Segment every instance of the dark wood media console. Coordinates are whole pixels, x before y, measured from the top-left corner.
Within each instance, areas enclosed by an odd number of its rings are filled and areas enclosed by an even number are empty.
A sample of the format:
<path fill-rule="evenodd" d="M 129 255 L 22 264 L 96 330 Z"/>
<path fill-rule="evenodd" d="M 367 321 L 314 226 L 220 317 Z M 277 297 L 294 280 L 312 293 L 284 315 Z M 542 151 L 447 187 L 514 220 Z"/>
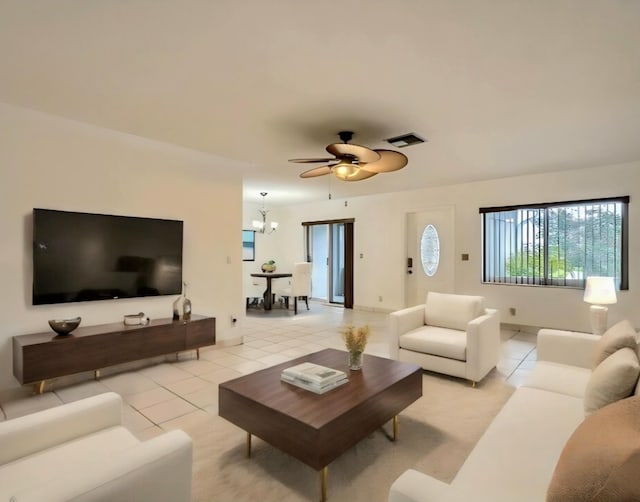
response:
<path fill-rule="evenodd" d="M 38 391 L 42 392 L 46 380 L 88 371 L 94 371 L 97 378 L 99 369 L 123 363 L 189 350 L 196 350 L 199 359 L 199 348 L 215 344 L 215 318 L 193 315 L 190 321 L 174 321 L 170 319 L 158 319 L 150 321 L 148 325 L 127 326 L 123 322 L 77 328 L 69 335 L 60 336 L 51 331 L 47 332 L 13 336 L 13 374 L 21 384 L 40 383 Z"/>

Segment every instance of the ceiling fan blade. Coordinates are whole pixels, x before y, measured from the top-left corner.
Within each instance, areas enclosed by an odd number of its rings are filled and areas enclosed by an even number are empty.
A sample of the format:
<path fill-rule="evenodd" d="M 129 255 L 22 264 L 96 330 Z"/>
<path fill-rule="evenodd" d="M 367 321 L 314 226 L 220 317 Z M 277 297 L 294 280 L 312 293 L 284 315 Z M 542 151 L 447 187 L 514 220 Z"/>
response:
<path fill-rule="evenodd" d="M 339 179 L 346 181 L 352 182 L 353 181 L 358 181 L 366 179 L 376 175 L 377 173 L 365 170 L 360 168 L 357 173 L 354 174 L 345 178 L 340 177 Z"/>
<path fill-rule="evenodd" d="M 408 161 L 407 157 L 403 154 L 396 151 L 381 149 L 374 150 L 380 155 L 380 159 L 374 162 L 359 166 L 362 169 L 376 173 L 383 173 L 395 171 L 401 169 L 407 165 Z"/>
<path fill-rule="evenodd" d="M 322 167 L 317 167 L 306 171 L 300 174 L 300 178 L 311 178 L 326 175 L 331 173 L 331 166 L 320 166 Z"/>
<path fill-rule="evenodd" d="M 334 143 L 336 144 L 331 144 L 326 147 L 326 151 L 338 157 L 343 157 L 348 156 L 355 157 L 360 162 L 367 163 L 374 162 L 380 159 L 380 155 L 373 150 L 359 145 L 344 143 Z"/>
<path fill-rule="evenodd" d="M 290 162 L 299 163 L 324 163 L 334 161 L 337 159 L 333 158 L 297 158 L 295 159 L 291 159 L 287 160 Z"/>

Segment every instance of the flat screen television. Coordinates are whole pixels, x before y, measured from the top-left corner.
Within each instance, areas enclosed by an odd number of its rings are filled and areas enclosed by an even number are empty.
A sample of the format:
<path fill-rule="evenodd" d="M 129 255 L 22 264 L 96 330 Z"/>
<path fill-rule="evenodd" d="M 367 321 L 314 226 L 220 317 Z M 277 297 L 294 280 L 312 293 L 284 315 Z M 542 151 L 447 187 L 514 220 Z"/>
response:
<path fill-rule="evenodd" d="M 183 221 L 62 211 L 36 208 L 33 212 L 33 288 L 32 303 L 35 305 L 180 294 L 182 289 Z"/>

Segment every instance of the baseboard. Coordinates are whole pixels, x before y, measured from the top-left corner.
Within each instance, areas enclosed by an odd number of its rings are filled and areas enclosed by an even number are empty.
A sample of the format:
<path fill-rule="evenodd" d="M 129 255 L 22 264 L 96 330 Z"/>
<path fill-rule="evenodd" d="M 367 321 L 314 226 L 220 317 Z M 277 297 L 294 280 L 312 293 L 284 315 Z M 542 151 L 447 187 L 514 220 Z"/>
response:
<path fill-rule="evenodd" d="M 354 305 L 353 308 L 355 310 L 372 312 L 385 313 L 387 314 L 393 312 L 394 310 L 386 308 L 378 307 L 373 307 L 357 305 Z"/>
<path fill-rule="evenodd" d="M 216 344 L 214 345 L 221 347 L 228 347 L 233 346 L 240 345 L 244 343 L 244 336 L 242 335 L 237 335 L 239 336 L 229 337 L 231 338 L 220 339 L 216 340 Z"/>
<path fill-rule="evenodd" d="M 519 331 L 524 333 L 537 334 L 540 328 L 540 327 L 533 326 L 521 325 L 509 323 L 501 323 L 501 328 L 507 330 Z"/>

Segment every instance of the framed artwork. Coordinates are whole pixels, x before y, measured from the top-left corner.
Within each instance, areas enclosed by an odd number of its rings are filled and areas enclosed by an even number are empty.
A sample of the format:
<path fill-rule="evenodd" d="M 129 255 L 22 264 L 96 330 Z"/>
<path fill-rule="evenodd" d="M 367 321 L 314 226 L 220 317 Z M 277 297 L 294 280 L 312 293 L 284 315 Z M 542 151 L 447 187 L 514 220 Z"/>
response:
<path fill-rule="evenodd" d="M 255 261 L 255 230 L 242 230 L 242 245 L 243 261 Z"/>

